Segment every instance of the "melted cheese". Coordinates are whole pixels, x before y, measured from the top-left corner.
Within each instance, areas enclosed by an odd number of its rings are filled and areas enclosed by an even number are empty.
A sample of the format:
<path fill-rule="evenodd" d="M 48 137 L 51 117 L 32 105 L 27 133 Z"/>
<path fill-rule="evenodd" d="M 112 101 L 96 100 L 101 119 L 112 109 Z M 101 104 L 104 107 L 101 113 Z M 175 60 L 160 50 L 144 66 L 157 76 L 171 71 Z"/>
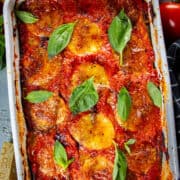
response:
<path fill-rule="evenodd" d="M 141 144 L 141 145 L 135 148 L 127 158 L 128 163 L 128 167 L 132 172 L 146 174 L 148 171 L 153 165 L 156 162 L 157 158 L 157 153 L 156 149 L 149 145 L 145 145 Z"/>
<path fill-rule="evenodd" d="M 104 157 L 100 155 L 91 157 L 87 155 L 82 155 L 80 158 L 80 162 L 82 175 L 82 179 L 89 179 L 87 180 L 95 179 L 96 176 L 102 179 L 104 179 L 104 177 L 109 178 L 111 178 L 112 171 L 113 167 L 113 163 Z"/>
<path fill-rule="evenodd" d="M 50 176 L 48 177 L 52 177 L 57 173 L 62 174 L 63 170 L 60 166 L 55 165 L 53 155 L 53 148 L 51 148 L 45 147 L 47 148 L 42 148 L 38 154 L 37 157 L 38 161 L 40 165 L 39 170 L 45 175 Z"/>
<path fill-rule="evenodd" d="M 67 47 L 71 50 L 70 51 L 77 55 L 83 55 L 92 54 L 98 52 L 100 49 L 102 44 L 101 31 L 97 24 L 91 22 L 87 19 L 79 19 L 77 23 L 70 43 Z"/>
<path fill-rule="evenodd" d="M 132 131 L 136 131 L 139 129 L 139 125 L 143 123 L 144 119 L 151 110 L 151 101 L 148 94 L 147 93 L 146 87 L 146 83 L 139 89 L 134 89 L 131 96 L 132 101 L 132 105 L 130 113 L 128 118 L 126 121 L 122 121 L 117 112 L 117 107 L 116 105 L 115 114 L 116 118 L 119 124 L 126 129 Z"/>
<path fill-rule="evenodd" d="M 67 106 L 62 98 L 60 98 L 59 107 L 58 111 L 56 124 L 61 124 L 67 120 L 69 113 L 68 107 Z"/>
<path fill-rule="evenodd" d="M 57 113 L 58 107 L 59 99 L 58 95 L 54 95 L 46 101 L 41 103 L 37 103 L 31 104 L 31 107 L 29 111 L 29 114 L 31 118 L 31 122 L 30 122 L 35 130 L 46 131 L 55 126 L 57 117 Z"/>
<path fill-rule="evenodd" d="M 138 126 L 142 121 L 141 114 L 142 114 L 139 110 L 135 109 L 132 109 L 130 114 L 127 120 L 126 121 L 122 121 L 118 114 L 117 109 L 114 111 L 116 111 L 115 113 L 117 121 L 118 121 L 119 125 L 128 130 L 132 131 L 136 131 L 138 130 Z"/>
<path fill-rule="evenodd" d="M 94 77 L 94 81 L 95 85 L 100 86 L 109 86 L 109 81 L 106 73 L 104 67 L 101 66 L 101 65 L 89 63 L 84 63 L 86 64 L 81 64 L 74 73 L 72 77 L 72 84 L 71 91 L 81 83 L 88 79 L 92 77 Z"/>
<path fill-rule="evenodd" d="M 49 60 L 47 57 L 47 53 L 45 53 L 43 58 L 45 58 L 42 61 L 42 65 L 28 80 L 28 84 L 31 85 L 45 87 L 49 84 L 51 80 L 52 80 L 60 73 L 61 61 L 55 58 L 56 59 Z"/>
<path fill-rule="evenodd" d="M 115 135 L 114 129 L 112 124 L 111 122 L 104 114 L 100 113 L 94 117 L 90 114 L 84 115 L 79 119 L 80 120 L 71 126 L 70 131 L 72 135 L 75 139 L 77 141 L 86 148 L 93 149 L 97 150 L 107 148 L 111 146 L 112 145 L 112 141 Z"/>
<path fill-rule="evenodd" d="M 62 16 L 58 15 L 60 14 L 60 11 L 56 10 L 50 13 L 48 12 L 44 12 L 42 16 L 38 17 L 39 20 L 35 23 L 31 24 L 26 24 L 28 31 L 32 33 L 33 35 L 38 36 L 42 36 L 49 37 L 50 35 L 53 31 L 55 29 L 62 24 L 63 20 L 62 22 Z"/>
<path fill-rule="evenodd" d="M 46 143 L 44 144 L 43 145 L 36 155 L 35 153 L 35 155 L 37 159 L 39 167 L 39 170 L 46 178 L 44 178 L 45 180 L 48 176 L 48 179 L 61 179 L 63 177 L 67 177 L 67 172 L 60 166 L 55 163 L 53 155 L 54 148 L 54 144 L 52 144 L 53 141 L 47 141 L 46 139 L 46 136 L 45 139 Z M 41 178 L 43 179 L 43 177 Z"/>

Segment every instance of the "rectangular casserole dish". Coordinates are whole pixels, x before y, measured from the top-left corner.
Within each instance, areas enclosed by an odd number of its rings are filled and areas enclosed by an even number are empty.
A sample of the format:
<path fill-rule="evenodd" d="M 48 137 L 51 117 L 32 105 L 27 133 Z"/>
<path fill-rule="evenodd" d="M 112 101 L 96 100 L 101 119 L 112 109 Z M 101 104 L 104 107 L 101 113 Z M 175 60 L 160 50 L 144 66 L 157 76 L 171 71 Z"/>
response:
<path fill-rule="evenodd" d="M 7 67 L 8 85 L 9 99 L 10 109 L 11 123 L 13 138 L 15 152 L 17 172 L 18 179 L 30 179 L 30 172 L 28 164 L 26 148 L 26 125 L 23 113 L 21 101 L 20 79 L 19 68 L 19 60 L 20 58 L 19 49 L 18 32 L 16 26 L 16 22 L 15 17 L 13 11 L 15 4 L 15 0 L 6 0 L 4 6 L 4 19 L 6 42 L 6 49 Z M 168 146 L 169 159 L 168 163 L 165 159 L 165 155 L 163 153 L 162 174 L 162 179 L 167 179 L 169 172 L 169 167 L 173 175 L 173 179 L 178 179 L 179 175 L 179 172 L 176 139 L 175 132 L 174 117 L 172 100 L 169 76 L 165 50 L 160 18 L 159 9 L 159 4 L 157 0 L 148 1 L 149 5 L 149 13 L 151 37 L 156 59 L 156 67 L 158 71 L 162 76 L 161 84 L 161 88 L 163 92 L 164 100 L 164 106 L 162 114 L 162 121 L 163 131 L 165 139 L 165 144 L 167 148 Z M 152 4 L 155 15 L 156 16 L 152 17 L 151 6 Z M 17 2 L 20 3 L 20 1 Z"/>

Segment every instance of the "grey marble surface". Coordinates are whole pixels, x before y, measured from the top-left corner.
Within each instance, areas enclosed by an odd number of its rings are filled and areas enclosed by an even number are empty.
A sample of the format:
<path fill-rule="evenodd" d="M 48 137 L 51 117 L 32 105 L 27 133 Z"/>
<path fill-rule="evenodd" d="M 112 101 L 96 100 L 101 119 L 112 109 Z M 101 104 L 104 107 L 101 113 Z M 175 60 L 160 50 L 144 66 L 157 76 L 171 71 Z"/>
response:
<path fill-rule="evenodd" d="M 2 146 L 2 143 L 5 141 L 12 141 L 11 132 L 10 119 L 9 112 L 8 97 L 7 82 L 6 69 L 2 69 L 4 70 L 0 71 L 0 150 Z"/>

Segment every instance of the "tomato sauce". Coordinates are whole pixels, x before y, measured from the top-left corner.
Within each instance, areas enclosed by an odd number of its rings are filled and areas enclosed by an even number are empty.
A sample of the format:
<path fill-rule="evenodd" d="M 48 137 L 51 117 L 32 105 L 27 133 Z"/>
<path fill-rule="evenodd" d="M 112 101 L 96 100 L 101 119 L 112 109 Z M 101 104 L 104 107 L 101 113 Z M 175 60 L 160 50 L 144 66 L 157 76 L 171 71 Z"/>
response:
<path fill-rule="evenodd" d="M 27 0 L 21 5 L 20 9 L 30 12 L 40 20 L 34 24 L 25 24 L 19 21 L 18 26 L 20 35 L 21 55 L 21 60 L 20 64 L 23 98 L 32 90 L 47 90 L 53 92 L 52 102 L 42 104 L 42 109 L 40 105 L 35 105 L 23 100 L 24 112 L 28 127 L 27 145 L 30 164 L 35 179 L 71 179 L 78 180 L 93 179 L 97 180 L 106 179 L 112 179 L 113 168 L 115 152 L 113 143 L 109 148 L 95 149 L 90 149 L 82 145 L 81 141 L 84 135 L 71 133 L 73 127 L 83 128 L 84 132 L 88 129 L 89 135 L 86 136 L 93 139 L 92 134 L 96 132 L 95 128 L 90 129 L 84 125 L 77 125 L 84 116 L 91 114 L 90 117 L 94 120 L 97 114 L 105 115 L 108 123 L 112 124 L 114 130 L 112 133 L 113 139 L 118 145 L 121 150 L 125 153 L 128 165 L 127 179 L 150 180 L 160 179 L 161 175 L 161 164 L 163 147 L 161 119 L 161 113 L 159 108 L 154 105 L 147 92 L 147 82 L 152 80 L 158 87 L 160 83 L 157 71 L 154 67 L 154 54 L 149 35 L 145 17 L 147 9 L 143 9 L 145 2 L 141 0 L 116 0 L 112 1 L 104 0 L 98 0 L 94 1 L 90 0 Z M 91 110 L 76 115 L 71 112 L 68 104 L 72 91 L 73 75 L 79 71 L 79 66 L 85 63 L 97 65 L 103 68 L 107 76 L 108 81 L 106 85 L 100 84 L 98 87 L 99 101 Z M 48 41 L 53 30 L 62 24 L 70 22 L 82 23 L 87 19 L 89 23 L 85 30 L 88 34 L 90 27 L 98 27 L 97 32 L 100 32 L 100 37 L 92 35 L 92 41 L 98 41 L 101 46 L 96 48 L 93 53 L 88 53 L 89 47 L 82 43 L 81 39 L 76 39 L 87 52 L 83 54 L 79 54 L 77 47 L 72 47 L 76 49 L 76 53 L 72 52 L 70 46 L 53 58 L 48 60 L 47 49 Z M 119 63 L 119 56 L 112 48 L 108 39 L 108 28 L 113 19 L 119 12 L 123 7 L 133 23 L 133 29 L 131 38 L 123 52 L 124 62 L 122 67 Z M 118 92 L 123 86 L 127 88 L 132 98 L 132 107 L 128 121 L 122 124 L 118 124 L 116 106 Z M 66 149 L 68 159 L 74 158 L 73 162 L 65 171 L 54 162 L 53 155 L 54 144 L 56 140 L 60 141 Z M 127 153 L 123 144 L 131 138 L 136 139 L 136 143 L 130 146 L 131 154 Z M 77 86 L 81 84 L 84 80 L 80 71 Z M 50 117 L 56 119 L 50 126 Z M 103 137 L 106 134 L 105 130 L 101 129 Z M 61 101 L 63 102 L 63 106 L 57 104 Z M 97 124 L 97 130 L 99 134 L 99 131 Z"/>

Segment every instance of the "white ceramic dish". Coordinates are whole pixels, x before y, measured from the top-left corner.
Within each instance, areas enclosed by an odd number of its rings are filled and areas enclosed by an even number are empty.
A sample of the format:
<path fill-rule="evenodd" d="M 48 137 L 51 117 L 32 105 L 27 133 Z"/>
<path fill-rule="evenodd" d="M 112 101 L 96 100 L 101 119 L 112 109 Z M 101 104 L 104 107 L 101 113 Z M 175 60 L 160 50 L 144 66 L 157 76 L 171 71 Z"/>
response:
<path fill-rule="evenodd" d="M 6 53 L 7 65 L 8 87 L 9 99 L 10 111 L 11 123 L 13 138 L 17 171 L 18 180 L 26 179 L 30 179 L 30 174 L 27 157 L 26 150 L 26 127 L 22 109 L 21 100 L 20 75 L 19 77 L 19 53 L 18 34 L 16 26 L 16 23 L 13 11 L 15 4 L 15 0 L 6 0 L 5 2 L 3 11 L 4 15 L 4 21 L 6 41 Z M 149 6 L 152 3 L 155 15 L 155 17 L 151 18 L 150 7 L 149 9 L 150 27 L 153 46 L 156 58 L 156 66 L 162 78 L 161 88 L 164 93 L 164 106 L 162 116 L 163 131 L 165 139 L 165 144 L 168 148 L 169 156 L 169 163 L 164 160 L 166 155 L 163 155 L 162 170 L 162 179 L 165 180 L 167 176 L 169 167 L 173 175 L 173 179 L 178 180 L 179 174 L 178 160 L 177 151 L 176 138 L 175 131 L 174 116 L 171 92 L 167 61 L 166 56 L 163 36 L 162 32 L 160 16 L 159 9 L 159 2 L 156 0 L 148 0 Z"/>

